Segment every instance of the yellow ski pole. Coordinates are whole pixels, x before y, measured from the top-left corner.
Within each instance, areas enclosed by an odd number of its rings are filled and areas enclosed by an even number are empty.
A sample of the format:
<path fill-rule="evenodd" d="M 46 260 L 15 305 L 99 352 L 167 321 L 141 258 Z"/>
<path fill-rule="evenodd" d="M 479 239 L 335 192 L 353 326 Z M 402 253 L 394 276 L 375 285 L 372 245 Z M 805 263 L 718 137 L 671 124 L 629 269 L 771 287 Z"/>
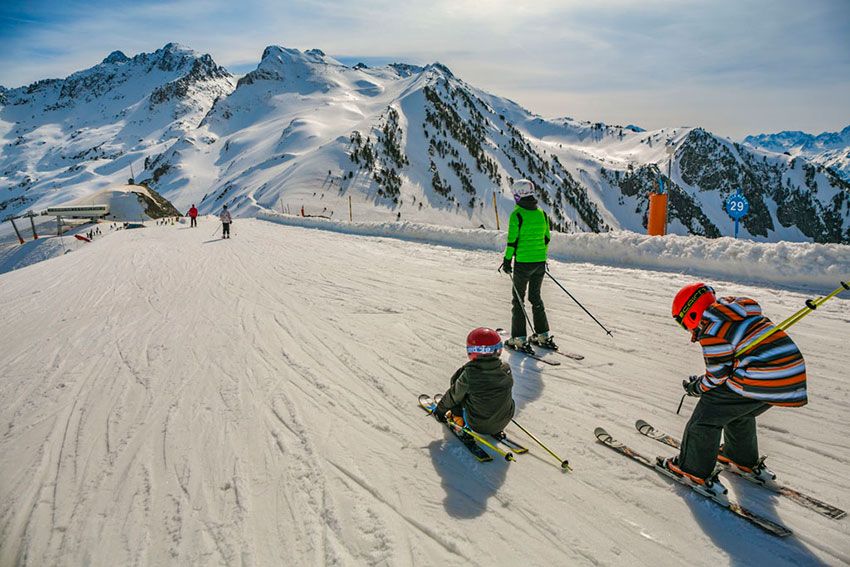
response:
<path fill-rule="evenodd" d="M 515 461 L 514 455 L 510 452 L 503 451 L 489 442 L 480 435 L 467 427 L 461 427 L 450 418 L 446 423 L 456 431 L 468 434 L 480 443 L 488 447 L 501 456 L 507 461 Z"/>
<path fill-rule="evenodd" d="M 846 290 L 850 290 L 850 286 L 847 282 L 841 281 L 841 286 L 826 296 L 815 299 L 809 299 L 804 303 L 807 305 L 785 320 L 771 328 L 769 331 L 758 337 L 753 341 L 737 350 L 734 355 L 737 358 L 748 352 L 757 346 L 762 342 L 778 331 L 786 329 L 793 325 L 821 305 L 841 292 Z"/>
<path fill-rule="evenodd" d="M 567 459 L 562 459 L 552 451 L 536 437 L 530 432 L 513 419 L 512 418 L 512 422 L 552 456 L 559 461 L 560 465 L 562 469 L 572 471 L 572 470 Z"/>

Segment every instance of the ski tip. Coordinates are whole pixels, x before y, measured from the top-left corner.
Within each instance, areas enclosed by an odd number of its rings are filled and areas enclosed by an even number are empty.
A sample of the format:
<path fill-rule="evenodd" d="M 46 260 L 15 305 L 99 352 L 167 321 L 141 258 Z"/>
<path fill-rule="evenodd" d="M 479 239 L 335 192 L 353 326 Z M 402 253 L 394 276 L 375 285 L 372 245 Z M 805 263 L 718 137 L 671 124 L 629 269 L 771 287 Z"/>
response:
<path fill-rule="evenodd" d="M 424 409 L 430 414 L 432 410 L 432 407 L 436 405 L 436 403 L 430 395 L 426 394 L 421 394 L 418 399 L 419 405 Z"/>
<path fill-rule="evenodd" d="M 601 427 L 597 427 L 594 431 L 594 435 L 595 435 L 597 439 L 603 442 L 610 440 L 612 437 L 605 429 Z"/>
<path fill-rule="evenodd" d="M 635 422 L 635 426 L 638 431 L 644 434 L 650 432 L 654 429 L 652 425 L 642 419 L 639 419 Z"/>

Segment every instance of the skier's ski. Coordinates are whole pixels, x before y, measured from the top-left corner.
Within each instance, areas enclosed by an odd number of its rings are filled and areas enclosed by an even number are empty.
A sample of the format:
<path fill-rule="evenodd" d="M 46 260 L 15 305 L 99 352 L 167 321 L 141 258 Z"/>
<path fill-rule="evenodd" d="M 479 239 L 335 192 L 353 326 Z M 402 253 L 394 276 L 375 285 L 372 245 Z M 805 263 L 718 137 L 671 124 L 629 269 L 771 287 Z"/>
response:
<path fill-rule="evenodd" d="M 476 442 L 471 436 L 459 432 L 454 428 L 446 424 L 447 428 L 455 435 L 479 462 L 490 462 L 494 458 L 480 446 Z M 434 411 L 437 402 L 430 396 L 422 393 L 419 397 L 419 405 L 430 415 Z"/>
<path fill-rule="evenodd" d="M 567 352 L 556 349 L 550 349 L 546 347 L 540 345 L 536 345 L 540 348 L 547 352 L 555 353 L 577 361 L 584 360 L 585 356 L 575 353 Z"/>
<path fill-rule="evenodd" d="M 550 361 L 539 355 L 538 355 L 530 345 L 526 349 L 522 349 L 510 346 L 505 341 L 505 347 L 513 351 L 518 352 L 535 359 L 550 365 L 557 366 L 561 364 L 556 361 Z M 554 349 L 550 349 L 543 347 L 539 347 L 548 353 L 556 353 L 574 360 L 583 360 L 584 356 L 579 354 L 569 353 Z M 509 333 L 504 328 L 497 328 L 495 329 L 503 338 L 508 337 Z"/>
<path fill-rule="evenodd" d="M 539 355 L 529 346 L 527 350 L 505 345 L 510 351 L 515 352 L 521 354 L 525 356 L 552 366 L 559 366 L 562 364 L 557 361 L 547 359 Z"/>
<path fill-rule="evenodd" d="M 767 481 L 757 478 L 746 472 L 734 466 L 718 461 L 725 471 L 733 473 L 744 479 L 764 487 L 771 491 L 786 497 L 809 509 L 829 518 L 838 519 L 846 517 L 847 513 L 843 510 L 797 490 L 773 481 Z M 643 420 L 637 420 L 635 426 L 641 434 L 674 448 L 680 448 L 680 443 L 678 439 L 656 429 L 650 424 Z"/>
<path fill-rule="evenodd" d="M 537 354 L 529 344 L 526 344 L 524 348 L 520 348 L 508 345 L 506 341 L 504 343 L 505 348 L 511 351 L 516 352 L 528 357 L 552 366 L 559 366 L 560 362 L 547 359 Z M 504 337 L 507 336 L 507 332 L 501 328 L 496 328 L 497 332 Z"/>
<path fill-rule="evenodd" d="M 620 442 L 616 440 L 601 427 L 597 427 L 594 433 L 599 442 L 643 465 L 689 488 L 715 502 L 731 512 L 767 532 L 778 537 L 785 537 L 793 534 L 790 529 L 763 516 L 757 514 L 743 507 L 735 501 L 723 500 L 700 485 L 694 484 L 672 472 Z"/>
<path fill-rule="evenodd" d="M 493 435 L 494 439 L 509 448 L 513 453 L 518 454 L 528 453 L 528 448 L 524 446 L 510 438 L 503 432 L 501 436 L 497 435 Z"/>

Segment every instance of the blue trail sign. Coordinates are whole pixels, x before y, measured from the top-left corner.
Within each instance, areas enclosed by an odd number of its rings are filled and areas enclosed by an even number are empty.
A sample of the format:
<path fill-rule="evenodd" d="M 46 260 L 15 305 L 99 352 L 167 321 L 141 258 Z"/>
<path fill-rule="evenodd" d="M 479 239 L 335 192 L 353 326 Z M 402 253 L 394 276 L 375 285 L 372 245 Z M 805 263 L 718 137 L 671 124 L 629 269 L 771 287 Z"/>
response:
<path fill-rule="evenodd" d="M 735 238 L 738 238 L 739 226 L 739 221 L 749 213 L 749 203 L 745 196 L 738 191 L 738 192 L 729 196 L 726 201 L 726 210 L 729 215 L 735 222 Z"/>

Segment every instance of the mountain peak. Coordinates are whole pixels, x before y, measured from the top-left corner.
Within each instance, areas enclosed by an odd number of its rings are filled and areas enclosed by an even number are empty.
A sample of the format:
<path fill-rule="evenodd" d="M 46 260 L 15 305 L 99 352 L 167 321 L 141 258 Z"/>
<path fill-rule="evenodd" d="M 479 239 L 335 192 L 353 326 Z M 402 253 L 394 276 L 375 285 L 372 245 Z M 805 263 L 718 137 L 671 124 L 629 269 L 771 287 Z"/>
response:
<path fill-rule="evenodd" d="M 282 81 L 286 82 L 291 86 L 296 83 L 303 85 L 328 85 L 329 80 L 320 69 L 326 66 L 344 67 L 341 63 L 326 55 L 320 49 L 311 49 L 303 52 L 295 48 L 288 48 L 276 45 L 270 45 L 264 49 L 261 60 L 256 69 L 243 76 L 239 81 L 237 86 L 252 84 L 259 80 Z"/>
<path fill-rule="evenodd" d="M 433 70 L 441 73 L 445 75 L 449 78 L 453 78 L 455 77 L 451 70 L 445 65 L 439 62 L 435 62 L 430 64 L 425 67 L 426 70 Z"/>
<path fill-rule="evenodd" d="M 176 42 L 170 42 L 157 51 L 161 51 L 169 53 L 195 53 L 192 49 Z"/>
<path fill-rule="evenodd" d="M 272 45 L 265 48 L 262 55 L 260 65 L 261 67 L 266 61 L 285 64 L 319 64 L 340 65 L 340 63 L 328 56 L 320 49 L 311 49 L 304 51 L 294 48 L 288 48 L 276 45 Z"/>
<path fill-rule="evenodd" d="M 130 60 L 122 51 L 117 50 L 110 53 L 107 57 L 103 59 L 102 64 L 115 64 L 124 63 Z"/>

